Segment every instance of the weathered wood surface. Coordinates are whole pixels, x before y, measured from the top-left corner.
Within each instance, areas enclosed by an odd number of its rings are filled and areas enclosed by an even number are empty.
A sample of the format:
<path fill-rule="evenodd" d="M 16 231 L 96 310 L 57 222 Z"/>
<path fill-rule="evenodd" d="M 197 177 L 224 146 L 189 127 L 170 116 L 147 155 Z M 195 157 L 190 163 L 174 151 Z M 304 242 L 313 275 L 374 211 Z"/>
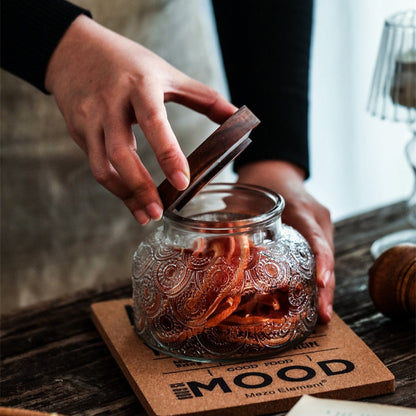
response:
<path fill-rule="evenodd" d="M 21 407 L 46 411 L 54 411 L 67 415 L 133 415 L 138 416 L 146 414 L 92 323 L 89 309 L 92 302 L 131 296 L 130 279 L 126 277 L 126 285 L 119 287 L 103 288 L 58 300 L 2 317 L 1 328 L 1 393 L 0 406 Z M 345 220 L 336 224 L 336 235 L 335 240 L 337 285 L 335 297 L 335 310 L 344 320 L 374 351 L 396 377 L 396 393 L 367 399 L 368 401 L 416 408 L 416 365 L 415 320 L 394 322 L 378 313 L 373 306 L 367 290 L 368 270 L 372 263 L 369 246 L 377 238 L 389 232 L 404 228 L 404 203 L 391 206 Z"/>

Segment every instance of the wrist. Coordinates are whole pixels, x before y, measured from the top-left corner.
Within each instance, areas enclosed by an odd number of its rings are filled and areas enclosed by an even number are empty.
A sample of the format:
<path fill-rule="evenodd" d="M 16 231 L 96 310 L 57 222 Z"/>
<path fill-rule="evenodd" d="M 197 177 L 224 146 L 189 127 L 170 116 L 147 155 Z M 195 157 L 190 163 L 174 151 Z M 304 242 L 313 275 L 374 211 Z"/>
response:
<path fill-rule="evenodd" d="M 71 64 L 71 59 L 73 59 L 75 52 L 85 44 L 85 38 L 86 28 L 93 20 L 84 15 L 79 15 L 71 24 L 62 37 L 51 56 L 46 69 L 45 78 L 45 87 L 48 92 L 53 94 L 55 86 L 59 81 L 66 67 Z"/>
<path fill-rule="evenodd" d="M 299 187 L 303 187 L 304 181 L 306 177 L 306 173 L 302 168 L 295 164 L 284 160 L 267 160 L 263 161 L 259 161 L 243 165 L 238 172 L 238 181 L 241 182 L 261 185 L 273 189 L 290 186 L 293 188 Z"/>

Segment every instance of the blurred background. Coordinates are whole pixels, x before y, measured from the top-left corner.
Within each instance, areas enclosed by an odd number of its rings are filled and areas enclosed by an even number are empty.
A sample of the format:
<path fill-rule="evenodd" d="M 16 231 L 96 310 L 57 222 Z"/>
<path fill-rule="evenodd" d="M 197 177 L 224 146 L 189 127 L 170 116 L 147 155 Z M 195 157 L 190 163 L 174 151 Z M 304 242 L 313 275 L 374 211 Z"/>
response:
<path fill-rule="evenodd" d="M 153 226 L 139 227 L 124 205 L 97 184 L 90 173 L 86 158 L 69 136 L 53 97 L 47 96 L 9 74 L 1 70 L 1 313 L 86 288 L 97 287 L 118 281 L 129 282 L 132 255 L 138 243 Z M 393 13 L 416 7 L 415 0 L 315 0 L 311 67 L 310 120 L 311 177 L 307 184 L 308 190 L 331 210 L 334 221 L 387 204 L 406 199 L 411 193 L 413 177 L 404 155 L 404 145 L 410 138 L 410 132 L 404 124 L 383 121 L 368 114 L 366 108 L 384 20 Z M 209 1 L 203 0 L 157 0 L 146 2 L 131 0 L 115 0 L 111 2 L 96 0 L 74 0 L 77 4 L 90 9 L 98 22 L 147 46 L 190 75 L 226 93 L 226 89 L 217 43 L 212 41 L 215 34 Z M 189 110 L 168 104 L 168 115 L 187 154 L 214 129 L 215 125 Z M 141 154 L 151 168 L 156 164 L 140 132 L 136 129 Z M 165 23 L 164 30 L 150 36 L 148 29 L 161 20 Z M 200 61 L 207 55 L 213 58 L 201 69 Z M 194 46 L 183 47 L 185 40 L 195 42 Z M 158 171 L 156 183 L 163 178 Z M 184 18 L 192 24 L 183 25 Z"/>
<path fill-rule="evenodd" d="M 315 0 L 312 54 L 310 102 L 310 143 L 312 174 L 307 186 L 310 191 L 330 208 L 335 221 L 363 211 L 408 198 L 413 188 L 413 175 L 404 154 L 404 147 L 411 137 L 410 130 L 405 124 L 382 120 L 369 114 L 366 109 L 381 36 L 385 19 L 396 12 L 416 8 L 416 0 Z"/>

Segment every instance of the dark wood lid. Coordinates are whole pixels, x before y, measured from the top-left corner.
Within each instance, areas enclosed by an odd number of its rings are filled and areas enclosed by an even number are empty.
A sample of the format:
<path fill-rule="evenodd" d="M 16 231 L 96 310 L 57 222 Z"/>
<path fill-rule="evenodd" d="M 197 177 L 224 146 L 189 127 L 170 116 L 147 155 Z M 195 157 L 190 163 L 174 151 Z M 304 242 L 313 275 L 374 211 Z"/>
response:
<path fill-rule="evenodd" d="M 188 160 L 190 171 L 190 185 L 183 191 L 179 191 L 171 185 L 167 178 L 159 185 L 158 190 L 165 210 L 181 209 L 187 203 L 226 166 L 240 154 L 251 142 L 249 135 L 253 129 L 260 123 L 259 119 L 245 106 L 243 106 L 214 131 L 205 141 L 188 156 Z"/>

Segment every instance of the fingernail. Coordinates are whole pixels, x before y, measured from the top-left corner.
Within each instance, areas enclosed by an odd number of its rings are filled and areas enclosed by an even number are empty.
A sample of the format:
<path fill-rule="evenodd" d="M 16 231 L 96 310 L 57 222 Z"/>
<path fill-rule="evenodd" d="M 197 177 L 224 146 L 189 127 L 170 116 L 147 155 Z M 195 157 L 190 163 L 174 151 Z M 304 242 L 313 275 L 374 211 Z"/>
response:
<path fill-rule="evenodd" d="M 326 311 L 328 319 L 329 320 L 331 319 L 333 312 L 333 307 L 330 303 L 327 307 Z"/>
<path fill-rule="evenodd" d="M 329 282 L 331 278 L 332 272 L 329 270 L 327 270 L 324 274 L 322 279 L 321 284 L 323 288 L 327 287 Z"/>
<path fill-rule="evenodd" d="M 161 206 L 157 203 L 155 202 L 149 203 L 146 207 L 147 214 L 154 220 L 160 220 L 163 214 L 163 210 Z"/>
<path fill-rule="evenodd" d="M 142 225 L 146 225 L 150 220 L 149 216 L 148 216 L 144 210 L 139 209 L 139 210 L 134 211 L 133 214 L 137 221 Z"/>
<path fill-rule="evenodd" d="M 187 175 L 183 172 L 178 170 L 173 173 L 170 178 L 172 184 L 179 190 L 184 190 L 188 187 L 189 183 L 189 176 Z"/>

